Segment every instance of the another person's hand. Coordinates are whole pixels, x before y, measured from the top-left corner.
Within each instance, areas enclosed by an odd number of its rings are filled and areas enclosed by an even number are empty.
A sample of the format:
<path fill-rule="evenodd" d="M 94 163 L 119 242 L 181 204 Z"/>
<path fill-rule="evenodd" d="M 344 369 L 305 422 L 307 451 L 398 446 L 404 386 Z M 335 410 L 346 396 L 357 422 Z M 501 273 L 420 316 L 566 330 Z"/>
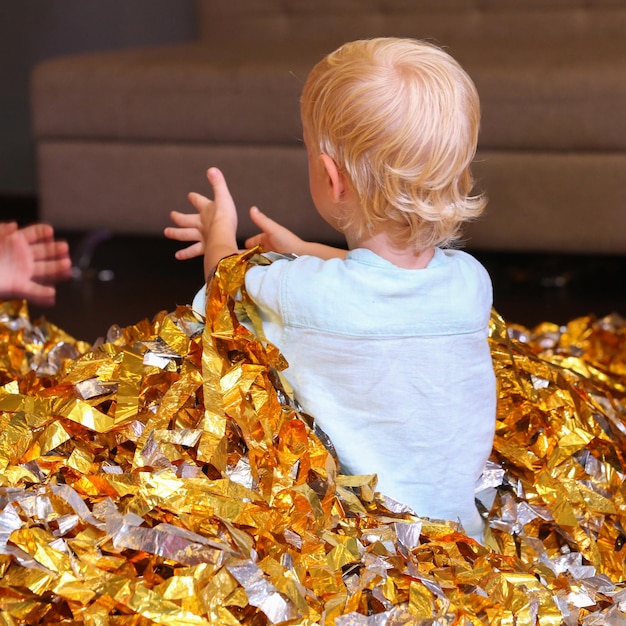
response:
<path fill-rule="evenodd" d="M 2 239 L 18 230 L 18 226 L 17 222 L 0 222 L 0 239 Z"/>
<path fill-rule="evenodd" d="M 69 278 L 71 274 L 71 261 L 69 255 L 69 248 L 66 242 L 55 240 L 53 228 L 47 224 L 35 224 L 19 229 L 15 223 L 0 224 L 0 298 L 24 298 L 35 304 L 46 306 L 54 304 L 56 291 L 52 283 Z"/>

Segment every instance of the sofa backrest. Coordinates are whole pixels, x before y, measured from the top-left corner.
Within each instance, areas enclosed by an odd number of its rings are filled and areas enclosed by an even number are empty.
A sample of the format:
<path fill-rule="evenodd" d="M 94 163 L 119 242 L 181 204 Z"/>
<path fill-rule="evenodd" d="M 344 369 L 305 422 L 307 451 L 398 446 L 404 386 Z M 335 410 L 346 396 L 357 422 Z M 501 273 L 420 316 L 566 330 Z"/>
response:
<path fill-rule="evenodd" d="M 201 37 L 215 44 L 221 41 L 231 44 L 239 42 L 296 41 L 304 45 L 312 41 L 342 42 L 356 38 L 391 35 L 434 39 L 444 43 L 449 39 L 513 38 L 548 39 L 623 37 L 626 30 L 626 0 L 197 0 L 198 4 Z"/>

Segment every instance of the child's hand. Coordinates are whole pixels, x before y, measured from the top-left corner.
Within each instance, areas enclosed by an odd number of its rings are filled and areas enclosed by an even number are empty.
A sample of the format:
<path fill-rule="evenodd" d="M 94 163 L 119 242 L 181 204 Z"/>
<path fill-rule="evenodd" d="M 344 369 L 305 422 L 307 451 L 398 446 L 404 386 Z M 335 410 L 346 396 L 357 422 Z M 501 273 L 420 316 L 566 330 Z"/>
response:
<path fill-rule="evenodd" d="M 250 208 L 250 215 L 251 219 L 254 223 L 262 232 L 246 240 L 245 245 L 247 249 L 260 245 L 267 251 L 289 254 L 290 253 L 301 254 L 303 246 L 305 242 L 291 231 L 284 227 L 265 215 L 256 207 Z"/>
<path fill-rule="evenodd" d="M 171 219 L 176 225 L 176 227 L 166 227 L 163 234 L 170 239 L 185 242 L 193 242 L 192 244 L 175 252 L 175 257 L 179 260 L 186 260 L 204 255 L 204 244 L 201 233 L 202 226 L 202 222 L 200 214 L 188 214 L 177 211 L 173 211 L 169 214 Z"/>
<path fill-rule="evenodd" d="M 0 297 L 9 298 L 25 298 L 34 303 L 45 306 L 55 304 L 55 289 L 50 283 L 71 277 L 71 261 L 69 255 L 69 248 L 66 242 L 55 240 L 53 228 L 46 224 L 36 224 L 20 229 L 13 223 L 0 225 Z"/>
<path fill-rule="evenodd" d="M 188 199 L 198 212 L 201 219 L 200 233 L 204 246 L 204 261 L 205 275 L 209 276 L 214 268 L 221 259 L 232 254 L 238 253 L 236 237 L 238 218 L 235 205 L 222 172 L 218 169 L 213 167 L 207 171 L 207 177 L 213 189 L 214 200 L 209 199 L 197 193 L 189 193 Z"/>
<path fill-rule="evenodd" d="M 265 215 L 256 207 L 251 207 L 250 216 L 255 225 L 263 232 L 248 239 L 245 244 L 248 249 L 260 244 L 266 251 L 286 254 L 307 255 L 316 256 L 323 259 L 345 258 L 347 250 L 342 249 L 314 242 L 309 242 L 302 239 L 289 230 Z"/>
<path fill-rule="evenodd" d="M 188 200 L 198 212 L 201 220 L 201 233 L 205 238 L 211 228 L 217 225 L 226 228 L 232 233 L 236 233 L 237 225 L 237 214 L 235 205 L 222 172 L 216 168 L 210 168 L 207 172 L 207 177 L 212 187 L 214 196 L 214 201 L 196 192 L 192 192 L 188 194 Z"/>
<path fill-rule="evenodd" d="M 265 215 L 256 207 L 251 207 L 250 212 L 251 219 L 262 232 L 248 239 L 245 243 L 246 249 L 261 245 L 267 251 L 286 253 L 291 253 L 302 247 L 303 241 L 292 232 Z M 177 251 L 175 255 L 178 260 L 187 260 L 204 254 L 204 244 L 201 233 L 202 229 L 202 220 L 200 214 L 188 214 L 177 211 L 171 211 L 170 217 L 177 227 L 166 227 L 163 234 L 170 239 L 183 242 L 194 242 L 187 247 Z"/>

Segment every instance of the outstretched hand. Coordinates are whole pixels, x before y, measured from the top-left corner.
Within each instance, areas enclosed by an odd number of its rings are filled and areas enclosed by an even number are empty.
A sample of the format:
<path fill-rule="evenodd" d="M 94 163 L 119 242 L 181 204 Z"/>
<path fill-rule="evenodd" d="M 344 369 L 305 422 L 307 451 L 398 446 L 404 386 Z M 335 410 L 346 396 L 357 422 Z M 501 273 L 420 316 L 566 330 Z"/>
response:
<path fill-rule="evenodd" d="M 186 260 L 205 254 L 204 266 L 207 276 L 221 258 L 238 252 L 236 239 L 237 221 L 237 212 L 231 195 L 223 175 L 217 168 L 210 168 L 206 174 L 213 188 L 214 201 L 198 193 L 190 193 L 187 197 L 198 213 L 182 213 L 174 210 L 169 215 L 176 226 L 164 228 L 164 234 L 167 238 L 183 242 L 192 242 L 188 246 L 177 251 L 175 255 L 178 260 Z M 300 255 L 309 254 L 325 259 L 345 257 L 346 250 L 303 240 L 288 229 L 268 217 L 256 207 L 251 207 L 250 218 L 261 232 L 244 242 L 247 249 L 259 245 L 269 252 Z"/>
<path fill-rule="evenodd" d="M 175 256 L 177 260 L 186 260 L 204 255 L 204 244 L 201 233 L 202 225 L 201 217 L 199 213 L 191 214 L 184 213 L 177 211 L 170 211 L 170 217 L 176 226 L 172 226 L 164 228 L 164 235 L 169 239 L 184 242 L 193 242 L 186 247 L 176 251 Z"/>
<path fill-rule="evenodd" d="M 304 242 L 292 232 L 267 216 L 256 207 L 251 207 L 250 212 L 251 219 L 261 232 L 246 240 L 245 244 L 246 250 L 259 245 L 267 251 L 289 253 L 295 252 L 301 248 Z M 164 233 L 167 238 L 183 242 L 192 242 L 190 245 L 177 251 L 175 255 L 178 260 L 187 260 L 204 254 L 204 245 L 201 234 L 202 228 L 202 222 L 200 214 L 188 214 L 177 211 L 172 211 L 169 216 L 176 225 L 175 227 L 166 227 Z"/>
<path fill-rule="evenodd" d="M 0 298 L 24 298 L 35 304 L 46 306 L 54 304 L 56 291 L 51 283 L 69 278 L 71 274 L 71 261 L 69 255 L 69 248 L 66 242 L 54 240 L 54 229 L 48 224 L 35 224 L 19 229 L 15 223 L 2 223 L 0 227 Z"/>
<path fill-rule="evenodd" d="M 250 217 L 253 222 L 259 229 L 260 233 L 246 240 L 245 245 L 247 249 L 260 245 L 267 251 L 289 254 L 290 253 L 300 254 L 304 243 L 302 239 L 296 235 L 291 231 L 265 215 L 256 207 L 250 208 Z"/>
<path fill-rule="evenodd" d="M 182 237 L 196 237 L 196 232 L 200 235 L 199 245 L 193 244 L 183 251 L 183 258 L 190 258 L 197 255 L 200 249 L 204 251 L 204 261 L 205 275 L 208 276 L 220 260 L 225 257 L 238 252 L 236 237 L 238 220 L 236 208 L 225 179 L 221 171 L 214 167 L 207 170 L 207 177 L 212 187 L 214 196 L 213 200 L 194 192 L 188 194 L 188 199 L 199 215 L 189 219 L 182 217 L 182 231 L 189 228 Z M 181 229 L 177 229 L 180 236 Z"/>
<path fill-rule="evenodd" d="M 323 259 L 340 258 L 345 258 L 346 250 L 314 242 L 305 241 L 286 228 L 265 215 L 257 207 L 251 207 L 250 212 L 251 219 L 261 232 L 247 240 L 245 244 L 248 249 L 258 245 L 262 246 L 265 250 L 284 254 L 307 255 L 315 256 Z"/>

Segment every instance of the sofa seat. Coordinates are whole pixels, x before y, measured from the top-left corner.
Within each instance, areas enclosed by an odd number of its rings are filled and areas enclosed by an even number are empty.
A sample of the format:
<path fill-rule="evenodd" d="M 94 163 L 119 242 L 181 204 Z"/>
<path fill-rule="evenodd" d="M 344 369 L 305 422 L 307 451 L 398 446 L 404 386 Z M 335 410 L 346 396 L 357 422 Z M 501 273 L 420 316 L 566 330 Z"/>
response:
<path fill-rule="evenodd" d="M 491 249 L 626 253 L 626 37 L 626 10 L 585 11 L 575 7 L 567 13 L 561 4 L 550 12 L 489 10 L 454 11 L 459 2 L 449 2 L 422 22 L 403 19 L 407 3 L 387 4 L 369 21 L 348 2 L 332 29 L 316 28 L 314 12 L 293 0 L 291 13 L 267 6 L 248 17 L 228 46 L 216 33 L 234 27 L 235 13 L 247 2 L 238 0 L 229 8 L 215 8 L 200 2 L 209 33 L 200 41 L 184 45 L 69 56 L 39 64 L 32 79 L 33 125 L 38 151 L 42 217 L 60 228 L 105 228 L 120 232 L 156 234 L 168 223 L 169 209 L 185 209 L 187 191 L 209 192 L 203 173 L 210 164 L 223 168 L 241 211 L 241 236 L 254 232 L 244 210 L 253 203 L 306 238 L 342 243 L 336 234 L 317 217 L 308 196 L 306 157 L 302 144 L 298 100 L 302 85 L 312 64 L 345 40 L 368 35 L 408 35 L 431 40 L 447 48 L 472 75 L 481 96 L 483 115 L 475 172 L 479 188 L 491 198 L 485 217 L 467 229 L 469 246 Z M 298 42 L 284 25 L 307 34 Z"/>

